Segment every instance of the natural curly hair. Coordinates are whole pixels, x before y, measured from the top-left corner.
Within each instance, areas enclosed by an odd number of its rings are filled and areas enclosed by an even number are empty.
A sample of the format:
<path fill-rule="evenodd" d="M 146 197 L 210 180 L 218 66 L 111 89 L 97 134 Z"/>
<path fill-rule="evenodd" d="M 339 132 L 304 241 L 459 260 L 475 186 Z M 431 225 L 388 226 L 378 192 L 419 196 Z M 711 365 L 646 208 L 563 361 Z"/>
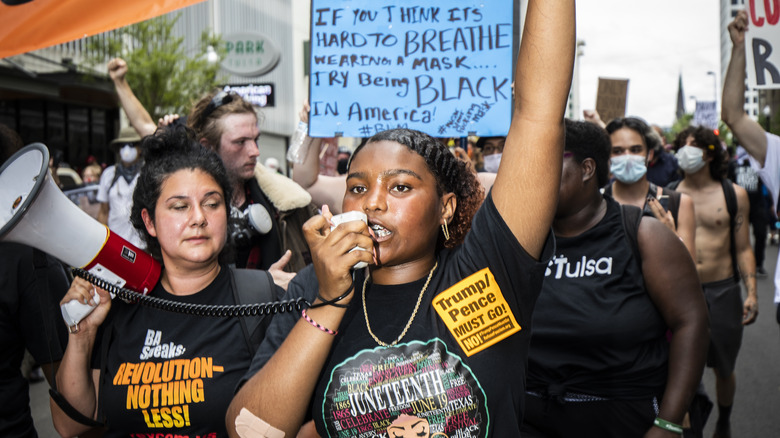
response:
<path fill-rule="evenodd" d="M 378 133 L 356 148 L 349 162 L 348 170 L 355 156 L 368 144 L 383 141 L 392 141 L 405 146 L 422 157 L 437 181 L 437 194 L 441 196 L 450 192 L 456 195 L 457 205 L 453 217 L 448 226 L 450 238 L 445 240 L 442 232 L 439 233 L 439 238 L 437 242 L 437 250 L 443 248 L 452 248 L 462 243 L 471 226 L 472 218 L 484 200 L 485 194 L 484 189 L 474 173 L 470 170 L 467 163 L 459 159 L 445 146 L 432 137 L 422 132 L 408 129 L 392 129 Z"/>
<path fill-rule="evenodd" d="M 199 170 L 211 176 L 222 190 L 226 206 L 226 224 L 230 214 L 229 200 L 232 199 L 232 190 L 225 168 L 216 152 L 203 146 L 195 140 L 194 133 L 184 126 L 176 126 L 158 130 L 154 135 L 146 136 L 140 144 L 145 162 L 138 178 L 134 192 L 130 217 L 132 225 L 138 230 L 146 245 L 146 250 L 158 261 L 162 263 L 162 252 L 158 239 L 147 232 L 141 213 L 145 208 L 153 222 L 156 217 L 156 205 L 161 193 L 163 184 L 170 175 L 182 169 Z M 232 249 L 229 238 L 219 256 L 219 263 L 226 263 L 232 255 Z"/>

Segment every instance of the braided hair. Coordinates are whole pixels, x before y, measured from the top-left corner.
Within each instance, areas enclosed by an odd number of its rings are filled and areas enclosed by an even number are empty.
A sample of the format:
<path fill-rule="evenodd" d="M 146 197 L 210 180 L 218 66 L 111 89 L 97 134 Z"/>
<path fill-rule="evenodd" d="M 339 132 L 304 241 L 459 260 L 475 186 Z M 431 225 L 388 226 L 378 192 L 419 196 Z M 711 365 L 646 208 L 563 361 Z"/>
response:
<path fill-rule="evenodd" d="M 428 168 L 434 176 L 437 183 L 437 193 L 440 197 L 446 193 L 455 193 L 457 204 L 453 217 L 448 226 L 451 239 L 445 240 L 442 232 L 438 235 L 437 250 L 443 247 L 452 248 L 462 243 L 471 226 L 472 218 L 483 201 L 485 196 L 484 189 L 474 173 L 469 168 L 468 163 L 459 159 L 445 146 L 432 137 L 420 131 L 399 128 L 380 132 L 375 135 L 356 148 L 348 165 L 348 170 L 355 156 L 368 144 L 383 141 L 391 141 L 403 145 L 423 158 Z"/>

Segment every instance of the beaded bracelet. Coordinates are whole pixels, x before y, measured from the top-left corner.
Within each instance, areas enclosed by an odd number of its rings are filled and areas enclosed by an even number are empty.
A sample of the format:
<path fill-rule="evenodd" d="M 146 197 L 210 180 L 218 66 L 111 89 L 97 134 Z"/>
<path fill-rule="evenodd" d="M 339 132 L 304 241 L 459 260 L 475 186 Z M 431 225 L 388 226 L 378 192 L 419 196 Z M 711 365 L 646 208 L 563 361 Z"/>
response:
<path fill-rule="evenodd" d="M 340 301 L 346 298 L 352 292 L 354 285 L 354 281 L 347 289 L 345 293 L 331 300 L 324 299 L 318 292 L 317 298 L 321 300 L 321 303 L 313 304 L 308 307 L 312 308 L 316 308 L 328 305 L 341 308 L 347 308 L 349 305 L 340 304 L 336 304 Z"/>
<path fill-rule="evenodd" d="M 306 312 L 306 309 L 303 309 L 301 313 L 302 317 L 309 323 L 320 330 L 331 335 L 336 335 L 338 332 L 327 328 L 319 324 L 308 316 Z"/>
<path fill-rule="evenodd" d="M 683 430 L 682 426 L 676 424 L 662 419 L 657 417 L 654 421 L 653 425 L 662 429 L 678 434 L 683 435 Z"/>

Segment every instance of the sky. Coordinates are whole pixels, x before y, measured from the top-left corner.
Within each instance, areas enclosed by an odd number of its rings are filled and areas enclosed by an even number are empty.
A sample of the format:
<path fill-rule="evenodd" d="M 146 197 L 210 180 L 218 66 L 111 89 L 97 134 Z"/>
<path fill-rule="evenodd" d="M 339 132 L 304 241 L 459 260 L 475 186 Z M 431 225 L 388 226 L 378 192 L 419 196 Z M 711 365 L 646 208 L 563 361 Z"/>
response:
<path fill-rule="evenodd" d="M 642 117 L 650 123 L 669 128 L 674 121 L 676 107 L 679 75 L 682 74 L 686 111 L 692 113 L 695 106 L 695 99 L 712 101 L 717 92 L 719 101 L 722 80 L 720 62 L 720 2 L 716 0 L 579 0 L 577 4 L 577 37 L 585 42 L 580 60 L 580 93 L 581 109 L 595 109 L 598 77 L 629 80 L 626 115 Z M 716 72 L 717 81 L 707 71 Z"/>

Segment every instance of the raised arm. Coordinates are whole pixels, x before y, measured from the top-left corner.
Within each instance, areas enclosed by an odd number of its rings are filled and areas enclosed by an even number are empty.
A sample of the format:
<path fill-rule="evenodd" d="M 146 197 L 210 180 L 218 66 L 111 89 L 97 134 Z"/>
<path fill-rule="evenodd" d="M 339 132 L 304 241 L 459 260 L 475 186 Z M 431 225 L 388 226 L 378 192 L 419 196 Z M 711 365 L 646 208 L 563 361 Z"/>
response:
<path fill-rule="evenodd" d="M 120 58 L 115 58 L 108 62 L 108 72 L 113 82 L 122 107 L 126 114 L 130 123 L 140 135 L 142 137 L 153 134 L 157 128 L 150 115 L 137 98 L 133 92 L 125 78 L 128 68 L 126 61 Z"/>
<path fill-rule="evenodd" d="M 748 195 L 746 190 L 736 184 L 733 184 L 736 193 L 738 206 L 736 224 L 734 231 L 735 235 L 735 251 L 738 268 L 745 286 L 746 293 L 746 297 L 743 304 L 743 325 L 752 324 L 757 319 L 758 311 L 755 256 L 750 242 L 749 221 L 750 207 Z"/>
<path fill-rule="evenodd" d="M 529 1 L 524 31 L 519 51 L 514 83 L 515 107 L 500 166 L 491 194 L 498 210 L 520 243 L 530 255 L 538 258 L 550 229 L 556 206 L 561 175 L 564 128 L 563 120 L 571 82 L 575 48 L 575 11 L 574 0 Z"/>
<path fill-rule="evenodd" d="M 705 363 L 707 349 L 709 344 L 708 313 L 694 263 L 683 244 L 669 229 L 653 218 L 643 218 L 639 228 L 637 239 L 642 261 L 642 270 L 649 297 L 653 302 L 672 333 L 669 351 L 667 385 L 659 407 L 658 418 L 677 424 L 682 424 L 683 418 L 700 381 Z M 658 427 L 650 427 L 645 437 L 654 436 L 670 436 Z"/>
<path fill-rule="evenodd" d="M 606 129 L 606 123 L 601 119 L 599 114 L 597 110 L 593 109 L 589 109 L 583 110 L 583 117 L 585 121 L 592 123 L 602 128 Z"/>
<path fill-rule="evenodd" d="M 721 119 L 726 123 L 739 140 L 740 143 L 747 151 L 751 155 L 763 165 L 766 156 L 767 142 L 766 136 L 762 127 L 745 113 L 744 108 L 746 70 L 745 35 L 748 28 L 748 18 L 745 10 L 741 10 L 727 27 L 732 41 L 732 51 L 730 61 L 726 73 L 723 87 Z"/>
<path fill-rule="evenodd" d="M 334 214 L 341 214 L 343 195 L 346 190 L 346 178 L 342 175 L 337 176 L 319 175 L 320 159 L 319 155 L 322 142 L 321 138 L 311 138 L 307 137 L 305 141 L 311 141 L 308 151 L 303 163 L 299 164 L 293 164 L 293 170 L 292 179 L 312 195 L 312 201 L 316 206 L 328 205 Z M 308 123 L 310 105 L 305 101 L 299 116 L 301 121 Z"/>

